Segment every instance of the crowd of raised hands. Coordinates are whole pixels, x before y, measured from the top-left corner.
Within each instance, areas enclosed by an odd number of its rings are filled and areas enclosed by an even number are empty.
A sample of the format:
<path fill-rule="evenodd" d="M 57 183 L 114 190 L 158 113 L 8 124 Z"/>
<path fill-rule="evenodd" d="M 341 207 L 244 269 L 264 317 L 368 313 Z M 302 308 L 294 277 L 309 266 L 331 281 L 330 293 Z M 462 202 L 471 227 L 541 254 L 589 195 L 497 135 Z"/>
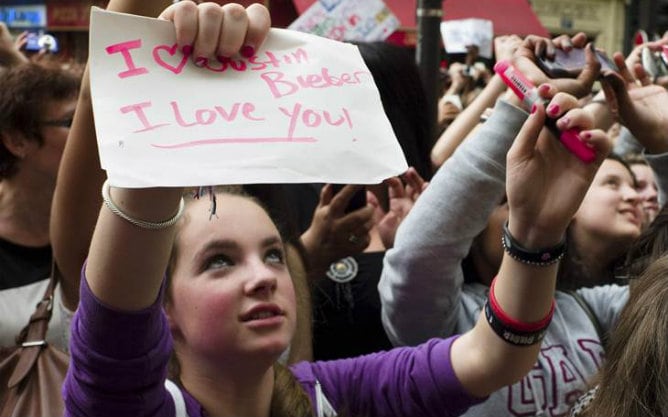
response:
<path fill-rule="evenodd" d="M 665 192 L 668 182 L 668 77 L 647 70 L 642 56 L 668 48 L 668 37 L 636 47 L 629 55 L 610 53 L 617 70 L 602 69 L 594 47 L 584 34 L 554 38 L 503 36 L 494 39 L 496 61 L 505 60 L 535 86 L 539 99 L 529 104 L 509 90 L 501 77 L 476 62 L 477 48 L 470 48 L 466 63 L 449 65 L 449 83 L 439 104 L 441 135 L 421 156 L 434 171 L 410 170 L 376 185 L 346 185 L 338 193 L 330 183 L 318 188 L 314 207 L 294 240 L 281 234 L 271 204 L 230 188 L 211 188 L 218 205 L 216 216 L 208 216 L 208 199 L 193 199 L 191 191 L 176 187 L 133 189 L 108 184 L 99 163 L 89 81 L 85 73 L 58 174 L 50 185 L 53 196 L 49 242 L 62 277 L 62 302 L 73 314 L 70 340 L 71 366 L 63 387 L 66 416 L 137 415 L 356 416 L 477 415 L 661 415 L 668 398 L 662 389 L 663 368 L 651 378 L 652 367 L 640 367 L 641 342 L 667 329 L 635 302 L 668 304 L 655 278 L 668 270 L 663 254 Z M 193 46 L 193 60 L 254 54 L 270 35 L 270 14 L 265 6 L 152 0 L 110 0 L 108 10 L 157 17 L 174 23 L 177 44 Z M 313 341 L 310 311 L 319 309 L 318 284 L 345 259 L 362 259 L 365 253 L 376 253 L 377 275 L 352 276 L 374 290 L 375 326 L 386 335 L 387 349 L 337 361 L 319 361 L 317 336 Z M 586 64 L 574 78 L 551 78 L 538 66 L 538 59 L 577 48 L 585 50 Z M 24 56 L 25 34 L 14 39 L 0 23 L 0 65 L 9 69 L 38 64 L 43 55 Z M 580 140 L 596 157 L 585 163 L 562 144 L 560 134 L 576 128 Z M 351 211 L 346 208 L 357 192 L 366 192 L 366 205 Z M 624 141 L 633 142 L 634 154 L 617 155 Z M 658 347 L 648 354 L 655 364 L 667 359 Z M 617 279 L 622 275 L 638 279 L 638 286 Z M 339 340 L 342 345 L 359 342 L 351 337 Z M 557 131 L 544 127 L 552 118 Z M 242 84 L 233 94 L 244 95 Z M 352 289 L 335 284 L 336 291 Z"/>

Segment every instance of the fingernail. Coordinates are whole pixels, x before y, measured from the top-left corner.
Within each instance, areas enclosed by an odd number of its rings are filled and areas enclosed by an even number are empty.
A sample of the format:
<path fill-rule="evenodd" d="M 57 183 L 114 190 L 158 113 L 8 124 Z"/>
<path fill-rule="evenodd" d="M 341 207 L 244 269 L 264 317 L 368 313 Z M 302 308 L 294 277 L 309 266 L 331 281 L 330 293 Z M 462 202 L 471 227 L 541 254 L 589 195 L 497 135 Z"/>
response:
<path fill-rule="evenodd" d="M 535 104 L 533 104 L 531 108 L 531 114 L 534 114 L 535 113 L 537 109 L 537 105 Z"/>
<path fill-rule="evenodd" d="M 191 54 L 193 50 L 193 46 L 191 45 L 186 45 L 181 48 L 182 53 L 187 56 L 191 55 Z"/>
<path fill-rule="evenodd" d="M 216 57 L 218 61 L 224 64 L 227 63 L 229 63 L 230 59 L 231 58 L 221 55 L 219 55 Z"/>
<path fill-rule="evenodd" d="M 246 45 L 242 47 L 240 51 L 240 55 L 246 58 L 250 58 L 251 57 L 255 54 L 255 50 L 252 46 L 248 45 Z"/>
<path fill-rule="evenodd" d="M 570 123 L 570 118 L 568 117 L 562 117 L 557 122 L 559 126 L 563 128 L 567 127 Z"/>
<path fill-rule="evenodd" d="M 199 67 L 203 67 L 204 66 L 208 63 L 208 59 L 205 57 L 200 56 L 195 59 L 195 65 Z"/>
<path fill-rule="evenodd" d="M 595 46 L 593 42 L 592 41 L 589 45 L 590 50 L 593 52 L 595 52 Z"/>
<path fill-rule="evenodd" d="M 555 104 L 551 104 L 548 108 L 547 110 L 549 114 L 554 115 L 555 115 L 559 114 L 560 108 L 560 106 Z"/>
<path fill-rule="evenodd" d="M 550 85 L 548 84 L 544 84 L 539 87 L 539 92 L 543 94 L 544 94 L 548 93 L 550 89 Z"/>

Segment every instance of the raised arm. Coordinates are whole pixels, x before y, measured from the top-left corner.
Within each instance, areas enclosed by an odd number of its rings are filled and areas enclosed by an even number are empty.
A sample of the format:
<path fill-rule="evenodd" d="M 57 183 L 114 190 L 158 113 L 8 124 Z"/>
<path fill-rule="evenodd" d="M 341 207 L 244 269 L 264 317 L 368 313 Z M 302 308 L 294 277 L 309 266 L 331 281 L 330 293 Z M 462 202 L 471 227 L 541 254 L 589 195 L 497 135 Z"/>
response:
<path fill-rule="evenodd" d="M 88 70 L 86 69 L 83 79 L 74 119 L 60 165 L 57 183 L 53 199 L 50 224 L 50 232 L 54 259 L 63 277 L 62 285 L 63 299 L 66 306 L 73 311 L 78 304 L 80 275 L 82 265 L 87 256 L 93 232 L 98 216 L 101 202 L 100 189 L 106 176 L 100 165 L 93 116 Z M 153 17 L 157 15 L 170 4 L 170 0 L 111 0 L 107 9 L 115 11 Z"/>
<path fill-rule="evenodd" d="M 558 262 L 547 262 L 545 256 L 537 256 L 534 260 L 542 265 L 527 264 L 529 257 L 516 249 L 537 254 L 551 253 L 556 258 L 567 227 L 584 196 L 600 164 L 611 149 L 611 143 L 601 130 L 584 130 L 580 137 L 597 151 L 596 162 L 589 164 L 583 163 L 567 151 L 553 138 L 541 132 L 545 117 L 545 108 L 540 103 L 533 110 L 516 139 L 507 156 L 507 193 L 509 208 L 508 234 L 513 238 L 505 254 L 498 274 L 490 290 L 490 309 L 485 308 L 475 327 L 454 342 L 451 355 L 454 370 L 465 388 L 474 395 L 483 396 L 518 380 L 532 368 L 540 348 L 540 328 L 545 328 L 552 312 Z M 593 125 L 593 120 L 582 109 L 574 109 L 561 119 L 559 127 L 563 130 L 575 126 L 587 129 Z M 563 108 L 576 102 L 575 97 L 558 94 L 552 101 Z M 525 338 L 513 336 L 521 334 L 518 329 L 534 334 Z M 502 324 L 496 333 L 489 322 Z"/>
<path fill-rule="evenodd" d="M 87 281 L 93 293 L 106 305 L 125 310 L 139 310 L 154 303 L 166 269 L 174 236 L 174 227 L 157 230 L 146 230 L 134 225 L 103 207 L 95 227 L 86 269 Z M 262 44 L 269 30 L 270 20 L 267 9 L 257 3 L 245 9 L 237 4 L 228 4 L 221 7 L 214 3 L 198 5 L 192 2 L 181 2 L 170 6 L 161 14 L 161 18 L 174 21 L 176 28 L 177 43 L 181 45 L 194 45 L 193 56 L 215 59 L 219 55 L 230 56 L 238 52 L 242 47 L 249 46 L 256 49 Z M 177 188 L 128 189 L 111 187 L 110 198 L 119 209 L 130 217 L 148 222 L 161 222 L 176 215 L 183 189 Z M 227 25 L 219 25 L 226 19 Z"/>
<path fill-rule="evenodd" d="M 494 75 L 482 91 L 453 121 L 440 136 L 434 145 L 431 151 L 431 159 L 434 167 L 440 167 L 454 152 L 462 142 L 480 122 L 480 117 L 487 108 L 494 107 L 496 101 L 499 97 L 507 88 L 498 75 Z M 510 36 L 502 36 L 495 38 L 494 43 L 497 60 L 504 59 L 510 59 L 512 55 L 522 41 L 517 35 Z"/>
<path fill-rule="evenodd" d="M 491 212 L 503 197 L 505 180 L 505 156 L 527 115 L 515 97 L 510 97 L 509 101 L 499 100 L 489 120 L 458 148 L 454 154 L 440 169 L 397 231 L 393 249 L 386 253 L 379 288 L 382 305 L 382 320 L 389 338 L 396 345 L 415 345 L 433 337 L 448 336 L 471 327 L 457 328 L 461 307 L 463 275 L 461 264 L 471 247 L 473 240 L 484 228 Z M 537 86 L 549 79 L 533 62 L 534 51 L 541 41 L 529 37 L 514 54 L 514 60 L 523 65 L 524 71 Z M 590 68 L 577 80 L 555 80 L 568 91 L 580 94 L 590 88 L 597 74 L 597 68 Z M 579 35 L 572 40 L 577 45 L 584 40 Z"/>

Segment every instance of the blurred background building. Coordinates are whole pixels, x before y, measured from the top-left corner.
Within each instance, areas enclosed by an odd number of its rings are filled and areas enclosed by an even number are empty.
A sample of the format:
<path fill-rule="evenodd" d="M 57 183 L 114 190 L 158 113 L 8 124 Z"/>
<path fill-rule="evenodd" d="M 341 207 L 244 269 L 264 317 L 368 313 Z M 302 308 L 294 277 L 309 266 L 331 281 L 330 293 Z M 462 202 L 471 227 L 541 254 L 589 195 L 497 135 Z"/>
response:
<path fill-rule="evenodd" d="M 512 33 L 525 34 L 531 33 L 548 34 L 575 33 L 583 30 L 596 42 L 597 46 L 608 51 L 629 51 L 636 33 L 641 28 L 650 36 L 661 36 L 668 28 L 668 0 L 442 0 L 443 19 L 478 17 L 493 20 L 496 34 Z M 6 22 L 14 35 L 26 30 L 38 33 L 51 33 L 58 41 L 61 58 L 82 62 L 87 58 L 89 10 L 91 6 L 104 7 L 108 0 L 0 0 L 0 20 Z M 415 11 L 418 0 L 385 0 L 388 7 L 400 20 L 402 26 L 390 37 L 388 41 L 415 48 L 417 41 Z M 316 0 L 261 0 L 271 11 L 275 27 L 286 27 Z M 255 1 L 247 0 L 239 3 L 248 4 Z"/>

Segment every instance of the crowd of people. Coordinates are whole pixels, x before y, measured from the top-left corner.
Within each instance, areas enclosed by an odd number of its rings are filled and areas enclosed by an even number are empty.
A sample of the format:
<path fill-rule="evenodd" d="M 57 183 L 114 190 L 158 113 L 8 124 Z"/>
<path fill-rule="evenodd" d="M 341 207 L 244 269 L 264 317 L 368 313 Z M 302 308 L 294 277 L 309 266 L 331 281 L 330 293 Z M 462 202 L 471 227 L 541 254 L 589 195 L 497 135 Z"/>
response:
<path fill-rule="evenodd" d="M 410 168 L 403 174 L 372 185 L 276 184 L 199 187 L 127 188 L 110 185 L 100 165 L 88 69 L 22 53 L 22 38 L 13 39 L 0 23 L 0 346 L 12 346 L 54 274 L 59 277 L 47 342 L 70 354 L 70 367 L 62 386 L 64 413 L 69 416 L 564 416 L 668 416 L 668 351 L 663 342 L 668 331 L 668 214 L 665 203 L 668 186 L 668 91 L 662 79 L 650 76 L 642 64 L 643 51 L 668 51 L 668 37 L 639 45 L 629 54 L 609 53 L 617 69 L 602 69 L 594 47 L 584 34 L 552 38 L 499 36 L 494 39 L 495 61 L 508 61 L 537 87 L 538 101 L 522 100 L 471 51 L 463 63 L 449 62 L 438 110 L 439 137 L 431 139 L 425 99 L 414 58 L 406 49 L 386 43 L 356 43 L 380 93 L 381 102 Z M 108 10 L 164 19 L 175 24 L 178 45 L 191 45 L 196 60 L 259 50 L 272 24 L 265 6 L 156 0 L 110 0 Z M 575 78 L 550 78 L 538 64 L 538 58 L 584 48 L 586 62 Z M 595 152 L 595 160 L 588 164 L 569 151 L 545 125 L 550 118 L 560 132 L 577 129 L 584 145 Z M 348 204 L 360 195 L 367 203 L 349 210 Z M 243 83 L 232 94 L 244 97 Z M 215 198 L 216 216 L 209 215 Z"/>

